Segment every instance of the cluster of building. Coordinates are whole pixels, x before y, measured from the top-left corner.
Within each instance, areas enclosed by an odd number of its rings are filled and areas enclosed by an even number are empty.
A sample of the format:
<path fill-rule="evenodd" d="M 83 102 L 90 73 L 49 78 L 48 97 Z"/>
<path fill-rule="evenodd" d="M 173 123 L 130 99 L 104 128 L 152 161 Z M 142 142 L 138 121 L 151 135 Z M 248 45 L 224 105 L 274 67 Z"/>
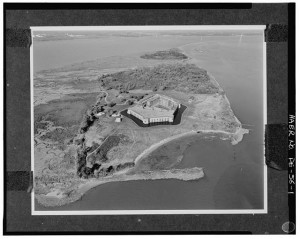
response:
<path fill-rule="evenodd" d="M 138 102 L 135 106 L 132 107 L 127 110 L 127 114 L 132 115 L 139 119 L 140 120 L 145 124 L 147 124 L 159 122 L 173 122 L 174 120 L 174 114 L 177 109 L 181 107 L 180 103 L 169 97 L 163 95 L 155 94 Z"/>
<path fill-rule="evenodd" d="M 111 115 L 111 116 L 115 118 L 115 122 L 121 122 L 123 118 L 123 116 L 119 113 L 115 113 Z M 98 118 L 106 114 L 104 112 L 100 112 L 96 114 L 96 118 L 97 116 Z"/>

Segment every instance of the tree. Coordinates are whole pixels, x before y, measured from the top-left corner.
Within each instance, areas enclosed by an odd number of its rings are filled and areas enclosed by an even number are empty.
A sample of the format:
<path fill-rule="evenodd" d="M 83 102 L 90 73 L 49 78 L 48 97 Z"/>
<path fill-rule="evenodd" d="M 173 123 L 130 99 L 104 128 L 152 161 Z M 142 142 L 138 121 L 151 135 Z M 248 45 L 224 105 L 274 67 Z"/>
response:
<path fill-rule="evenodd" d="M 132 105 L 133 103 L 133 101 L 132 100 L 128 100 L 127 103 L 128 105 Z"/>
<path fill-rule="evenodd" d="M 112 107 L 116 105 L 116 103 L 115 102 L 111 102 L 107 105 L 110 107 Z"/>
<path fill-rule="evenodd" d="M 143 97 L 143 95 L 140 95 L 136 97 L 137 100 L 141 100 Z"/>
<path fill-rule="evenodd" d="M 160 88 L 161 91 L 164 91 L 167 87 L 164 85 L 163 84 Z"/>
<path fill-rule="evenodd" d="M 110 117 L 113 113 L 113 110 L 111 109 L 110 110 L 109 108 L 108 113 Z"/>

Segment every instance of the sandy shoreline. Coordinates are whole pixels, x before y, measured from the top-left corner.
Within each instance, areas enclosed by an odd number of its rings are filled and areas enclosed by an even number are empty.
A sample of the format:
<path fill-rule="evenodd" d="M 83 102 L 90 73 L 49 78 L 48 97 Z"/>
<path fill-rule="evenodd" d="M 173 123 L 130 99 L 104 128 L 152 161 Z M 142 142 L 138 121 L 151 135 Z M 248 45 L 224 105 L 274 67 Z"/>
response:
<path fill-rule="evenodd" d="M 46 195 L 36 195 L 37 201 L 44 206 L 48 207 L 59 206 L 65 205 L 78 200 L 88 191 L 93 188 L 100 185 L 111 182 L 120 182 L 138 180 L 151 180 L 172 179 L 176 179 L 185 181 L 196 180 L 203 178 L 204 176 L 203 168 L 193 167 L 195 168 L 180 169 L 176 169 L 153 171 L 149 171 L 132 175 L 124 173 L 122 174 L 105 177 L 106 178 L 87 180 L 87 183 L 82 184 L 77 188 L 76 192 L 72 193 L 70 196 L 64 197 L 60 191 L 51 192 Z"/>
<path fill-rule="evenodd" d="M 194 130 L 180 134 L 164 139 L 155 144 L 154 144 L 142 152 L 135 160 L 135 164 L 139 161 L 144 157 L 146 157 L 160 147 L 176 139 L 177 139 L 188 136 L 195 135 L 199 133 L 218 133 L 227 135 L 229 137 L 227 138 L 231 140 L 232 145 L 235 145 L 242 141 L 243 137 L 244 134 L 249 133 L 249 130 L 245 129 L 244 130 L 241 126 L 239 127 L 238 127 L 235 133 L 231 133 L 226 131 L 218 130 L 200 130 L 194 131 Z M 235 120 L 241 125 L 240 121 L 235 117 Z"/>
<path fill-rule="evenodd" d="M 83 194 L 92 188 L 105 183 L 114 182 L 128 181 L 139 180 L 148 180 L 171 179 L 176 179 L 186 181 L 192 180 L 196 180 L 201 178 L 205 175 L 202 168 L 193 167 L 195 168 L 179 169 L 162 170 L 156 171 L 149 171 L 130 175 L 126 174 L 115 175 L 111 177 L 107 177 L 100 181 L 96 179 L 86 184 L 82 185 L 78 188 L 78 193 L 79 191 L 82 195 Z"/>
<path fill-rule="evenodd" d="M 182 137 L 192 135 L 197 134 L 197 131 L 189 131 L 184 133 L 172 136 L 162 140 L 157 143 L 152 145 L 141 153 L 135 160 L 135 164 L 139 161 L 144 157 L 145 157 L 154 151 L 161 146 L 176 139 L 178 139 Z"/>
<path fill-rule="evenodd" d="M 103 178 L 100 180 L 98 179 L 86 180 L 86 183 L 81 184 L 77 189 L 73 191 L 72 195 L 68 197 L 63 197 L 63 192 L 57 191 L 51 192 L 46 195 L 36 195 L 36 199 L 44 206 L 52 207 L 53 206 L 61 206 L 79 200 L 86 192 L 95 187 L 106 183 L 113 182 L 118 182 L 138 180 L 148 180 L 171 179 L 175 179 L 187 181 L 192 180 L 196 180 L 202 178 L 204 175 L 202 168 L 188 168 L 184 169 L 175 169 L 155 171 L 150 171 L 142 173 L 134 174 L 126 174 L 127 171 L 117 174 Z M 233 145 L 234 145 L 241 141 L 244 134 L 250 132 L 246 129 L 241 128 L 243 127 L 238 127 L 235 133 L 232 133 L 220 130 L 205 130 L 191 131 L 187 132 L 167 138 L 153 145 L 144 151 L 136 158 L 135 163 L 136 163 L 144 157 L 146 157 L 151 153 L 160 147 L 176 139 L 188 136 L 195 135 L 199 133 L 218 133 L 227 135 Z M 236 119 L 239 124 L 241 123 Z"/>

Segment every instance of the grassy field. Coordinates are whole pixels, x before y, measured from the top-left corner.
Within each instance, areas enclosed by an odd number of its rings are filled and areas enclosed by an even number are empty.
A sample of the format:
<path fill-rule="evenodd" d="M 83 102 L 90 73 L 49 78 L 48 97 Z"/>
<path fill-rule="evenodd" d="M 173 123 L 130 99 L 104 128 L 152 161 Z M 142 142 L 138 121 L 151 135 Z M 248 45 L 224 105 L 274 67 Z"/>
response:
<path fill-rule="evenodd" d="M 35 145 L 35 175 L 39 179 L 35 181 L 42 186 L 37 186 L 41 191 L 45 190 L 45 184 L 48 192 L 53 187 L 66 187 L 71 185 L 74 180 L 76 169 L 76 159 L 75 161 L 76 150 L 74 149 L 73 140 L 78 134 L 79 127 L 82 120 L 83 116 L 89 107 L 94 104 L 97 94 L 93 93 L 89 94 L 72 94 L 66 95 L 60 100 L 54 100 L 44 104 L 39 105 L 34 108 L 35 132 L 35 140 L 37 145 Z"/>
<path fill-rule="evenodd" d="M 89 94 L 85 93 L 83 94 L 72 94 L 64 96 L 61 100 L 54 100 L 46 104 L 39 105 L 34 108 L 34 117 L 35 122 L 40 122 L 38 121 L 44 120 L 53 122 L 55 126 L 69 127 L 75 125 L 79 125 L 81 121 L 84 114 L 91 105 L 96 101 L 97 93 L 93 93 Z"/>

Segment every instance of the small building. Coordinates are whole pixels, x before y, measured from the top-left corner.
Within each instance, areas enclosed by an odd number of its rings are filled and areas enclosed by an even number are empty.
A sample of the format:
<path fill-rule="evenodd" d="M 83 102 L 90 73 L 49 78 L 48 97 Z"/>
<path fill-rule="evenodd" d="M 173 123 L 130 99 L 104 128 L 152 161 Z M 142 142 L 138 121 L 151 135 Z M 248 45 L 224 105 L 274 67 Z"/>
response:
<path fill-rule="evenodd" d="M 116 113 L 112 114 L 112 117 L 119 117 L 120 115 L 119 111 L 118 113 Z"/>
<path fill-rule="evenodd" d="M 104 112 L 100 112 L 96 114 L 96 117 L 99 117 L 106 114 Z"/>
<path fill-rule="evenodd" d="M 191 103 L 196 99 L 194 98 L 196 97 L 193 96 L 189 97 L 189 98 L 188 102 Z"/>
<path fill-rule="evenodd" d="M 122 117 L 116 117 L 115 122 L 121 123 L 120 122 L 122 121 Z"/>

